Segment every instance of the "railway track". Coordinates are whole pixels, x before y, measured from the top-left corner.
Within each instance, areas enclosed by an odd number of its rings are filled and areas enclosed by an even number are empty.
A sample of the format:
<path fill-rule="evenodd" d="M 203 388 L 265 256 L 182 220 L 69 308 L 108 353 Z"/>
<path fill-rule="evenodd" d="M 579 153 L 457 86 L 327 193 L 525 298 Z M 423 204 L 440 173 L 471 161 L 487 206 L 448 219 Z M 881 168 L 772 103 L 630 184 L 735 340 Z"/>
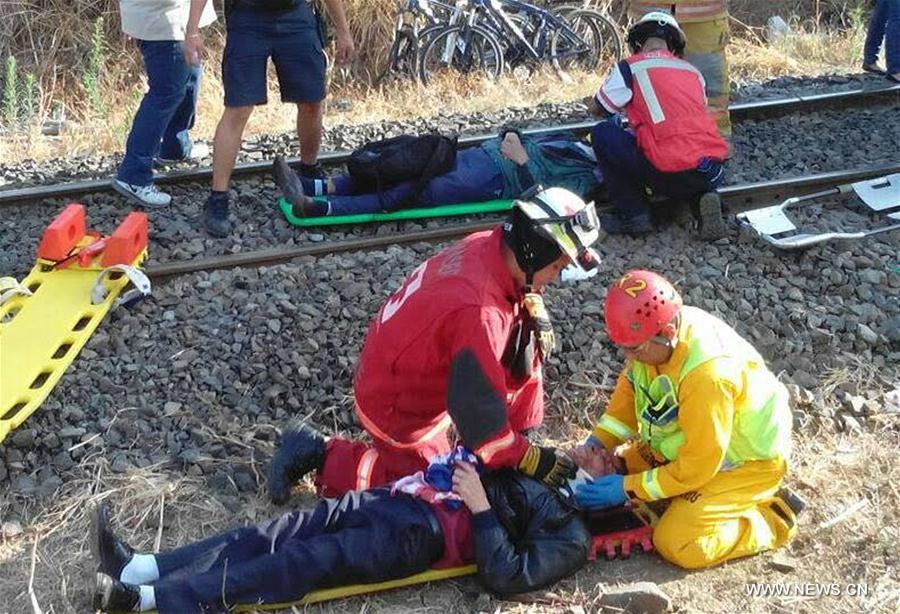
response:
<path fill-rule="evenodd" d="M 154 280 L 198 272 L 232 268 L 265 266 L 286 262 L 302 256 L 320 256 L 351 251 L 373 250 L 393 245 L 440 241 L 462 237 L 468 234 L 494 227 L 498 223 L 495 218 L 488 220 L 448 226 L 436 229 L 319 243 L 307 245 L 266 249 L 199 259 L 171 262 L 149 267 L 146 272 Z M 809 176 L 729 186 L 720 189 L 723 203 L 731 215 L 764 204 L 782 200 L 791 196 L 824 188 L 900 172 L 900 163 L 896 163 L 846 171 L 823 173 Z"/>
<path fill-rule="evenodd" d="M 900 85 L 885 87 L 862 87 L 852 90 L 811 95 L 806 94 L 783 98 L 735 104 L 730 107 L 731 117 L 735 120 L 770 118 L 796 112 L 825 108 L 858 105 L 869 101 L 895 97 L 900 104 Z M 37 204 L 44 199 L 73 196 L 90 193 L 112 191 L 108 179 L 93 179 L 55 184 L 0 190 L 0 205 L 33 202 Z M 212 176 L 212 168 L 201 168 L 180 170 L 157 175 L 155 179 L 158 184 L 173 184 L 209 180 Z M 589 130 L 594 120 L 522 130 L 527 134 L 535 136 L 562 131 L 570 131 L 583 134 Z M 241 177 L 270 173 L 271 168 L 270 161 L 237 164 L 232 176 Z M 345 162 L 349 155 L 349 151 L 324 152 L 320 157 L 320 162 L 326 165 L 336 165 Z M 475 146 L 497 135 L 491 133 L 461 137 L 458 142 L 461 147 Z M 299 162 L 299 158 L 291 158 L 288 163 L 294 164 Z"/>

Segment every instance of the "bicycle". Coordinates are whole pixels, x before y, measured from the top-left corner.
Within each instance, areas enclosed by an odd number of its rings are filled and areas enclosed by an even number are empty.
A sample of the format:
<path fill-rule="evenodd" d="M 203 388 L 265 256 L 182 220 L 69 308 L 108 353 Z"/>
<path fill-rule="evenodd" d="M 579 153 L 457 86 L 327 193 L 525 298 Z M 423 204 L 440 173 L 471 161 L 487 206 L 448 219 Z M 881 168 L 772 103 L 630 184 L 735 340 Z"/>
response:
<path fill-rule="evenodd" d="M 407 0 L 399 10 L 395 21 L 394 38 L 388 53 L 388 64 L 375 80 L 376 86 L 383 82 L 388 76 L 393 74 L 415 78 L 418 76 L 419 56 L 423 43 L 428 41 L 431 35 L 450 24 L 454 24 L 463 13 L 458 7 L 435 0 Z M 443 14 L 440 18 L 437 13 Z"/>
<path fill-rule="evenodd" d="M 419 58 L 419 76 L 421 81 L 426 84 L 430 82 L 436 74 L 450 70 L 467 74 L 480 73 L 489 78 L 496 78 L 501 74 L 504 68 L 503 50 L 499 42 L 492 32 L 474 23 L 476 13 L 468 9 L 468 0 L 458 0 L 456 4 L 458 23 L 449 23 L 430 35 L 430 40 L 424 43 Z"/>
<path fill-rule="evenodd" d="M 507 61 L 512 64 L 550 60 L 556 70 L 561 72 L 573 66 L 589 69 L 595 67 L 599 56 L 600 36 L 595 17 L 581 11 L 570 12 L 563 18 L 550 11 L 519 0 L 476 0 L 474 8 L 478 15 L 474 22 L 494 32 L 507 52 Z"/>

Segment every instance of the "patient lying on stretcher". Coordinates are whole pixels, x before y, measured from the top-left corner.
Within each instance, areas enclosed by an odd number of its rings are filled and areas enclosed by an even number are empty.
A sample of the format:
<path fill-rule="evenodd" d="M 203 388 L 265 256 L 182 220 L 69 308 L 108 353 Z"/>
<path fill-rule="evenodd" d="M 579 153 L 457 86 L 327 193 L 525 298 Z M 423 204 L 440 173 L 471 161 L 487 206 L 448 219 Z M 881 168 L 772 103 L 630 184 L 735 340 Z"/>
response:
<path fill-rule="evenodd" d="M 556 491 L 512 469 L 480 474 L 461 447 L 443 462 L 453 469 L 444 476 L 453 483 L 449 492 L 432 486 L 432 481 L 421 472 L 390 487 L 351 492 L 338 499 L 324 499 L 311 508 L 292 511 L 259 525 L 236 528 L 187 546 L 156 554 L 137 553 L 112 532 L 105 505 L 96 510 L 91 544 L 99 565 L 93 607 L 109 612 L 157 610 L 161 613 L 227 612 L 236 605 L 295 602 L 317 589 L 399 579 L 434 568 L 454 567 L 475 561 L 479 580 L 487 589 L 502 596 L 543 588 L 573 574 L 587 561 L 592 537 L 583 516 L 567 501 L 566 490 Z"/>
<path fill-rule="evenodd" d="M 276 182 L 287 201 L 293 205 L 293 214 L 297 217 L 341 216 L 395 211 L 407 207 L 436 207 L 449 204 L 473 203 L 498 199 L 515 199 L 535 184 L 564 187 L 587 199 L 599 185 L 599 173 L 594 153 L 590 146 L 568 134 L 560 134 L 537 137 L 524 136 L 514 131 L 506 131 L 499 137 L 487 140 L 479 146 L 459 150 L 453 167 L 446 173 L 434 177 L 419 191 L 416 181 L 405 181 L 376 192 L 361 193 L 350 175 L 344 175 L 326 179 L 299 177 L 280 156 L 275 159 L 273 170 Z"/>

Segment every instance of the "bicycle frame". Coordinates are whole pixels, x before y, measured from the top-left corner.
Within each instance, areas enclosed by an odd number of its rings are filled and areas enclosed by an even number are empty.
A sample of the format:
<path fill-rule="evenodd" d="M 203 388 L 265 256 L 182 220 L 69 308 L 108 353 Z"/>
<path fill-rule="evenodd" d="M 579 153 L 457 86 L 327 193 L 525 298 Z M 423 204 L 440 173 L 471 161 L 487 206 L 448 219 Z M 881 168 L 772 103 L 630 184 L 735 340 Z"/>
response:
<path fill-rule="evenodd" d="M 547 51 L 547 44 L 551 34 L 559 30 L 574 47 L 568 54 L 576 54 L 584 52 L 588 47 L 578 34 L 571 29 L 565 22 L 548 11 L 518 0 L 472 0 L 474 4 L 470 18 L 470 24 L 474 24 L 479 11 L 487 18 L 491 29 L 495 31 L 499 38 L 509 41 L 510 37 L 522 45 L 530 57 L 535 60 L 543 59 Z M 538 19 L 534 44 L 529 40 L 521 29 L 505 11 L 504 7 L 526 15 L 529 19 L 534 18 Z"/>

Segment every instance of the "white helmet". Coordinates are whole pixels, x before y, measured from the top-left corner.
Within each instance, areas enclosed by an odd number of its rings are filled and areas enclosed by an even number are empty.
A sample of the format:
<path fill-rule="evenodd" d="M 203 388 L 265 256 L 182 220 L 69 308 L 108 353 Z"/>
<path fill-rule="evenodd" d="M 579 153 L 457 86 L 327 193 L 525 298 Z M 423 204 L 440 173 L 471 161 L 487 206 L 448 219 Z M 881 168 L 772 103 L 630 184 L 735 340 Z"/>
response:
<path fill-rule="evenodd" d="M 593 202 L 587 204 L 578 196 L 565 188 L 553 187 L 546 189 L 538 188 L 535 194 L 515 201 L 510 221 L 506 223 L 507 242 L 512 248 L 521 267 L 528 275 L 550 264 L 561 253 L 566 254 L 582 271 L 590 271 L 599 264 L 599 256 L 590 246 L 598 239 L 600 226 Z M 550 246 L 556 246 L 551 252 Z"/>
<path fill-rule="evenodd" d="M 684 33 L 674 16 L 662 11 L 652 11 L 642 16 L 630 29 L 627 37 L 628 43 L 634 54 L 639 51 L 648 38 L 655 37 L 665 40 L 670 50 L 677 55 L 682 55 L 686 42 L 686 38 Z"/>

